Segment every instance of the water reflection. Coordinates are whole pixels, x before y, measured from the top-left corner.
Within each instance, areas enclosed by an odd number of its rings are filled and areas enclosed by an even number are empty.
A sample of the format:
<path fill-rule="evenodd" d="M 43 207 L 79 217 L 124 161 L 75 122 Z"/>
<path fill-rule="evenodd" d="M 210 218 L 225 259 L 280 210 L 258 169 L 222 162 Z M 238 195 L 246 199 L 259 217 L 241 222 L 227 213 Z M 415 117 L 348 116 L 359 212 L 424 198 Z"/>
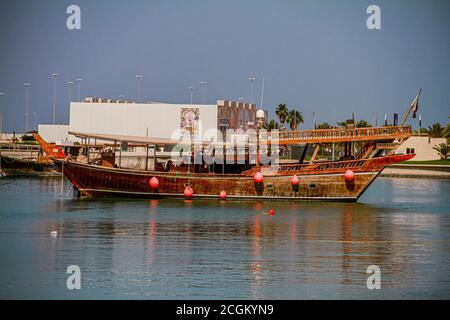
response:
<path fill-rule="evenodd" d="M 88 200 L 73 199 L 69 192 L 60 194 L 60 180 L 23 180 L 11 185 L 0 193 L 2 223 L 0 227 L 1 250 L 0 285 L 11 284 L 10 277 L 24 286 L 31 280 L 39 289 L 34 292 L 21 291 L 20 286 L 10 288 L 4 294 L 22 297 L 55 298 L 70 295 L 60 287 L 65 280 L 65 270 L 68 265 L 75 264 L 81 267 L 85 276 L 83 298 L 128 297 L 137 298 L 241 298 L 245 299 L 280 298 L 333 298 L 448 297 L 450 238 L 450 227 L 448 194 L 439 193 L 449 189 L 448 181 L 433 181 L 434 185 L 414 189 L 415 195 L 410 195 L 404 180 L 383 179 L 373 185 L 373 190 L 358 203 L 286 203 L 211 201 L 184 201 L 162 200 L 138 201 L 118 199 Z M 382 290 L 377 293 L 366 289 L 366 268 L 374 263 L 382 269 Z M 408 207 L 409 199 L 430 198 L 434 206 L 416 200 Z M 59 238 L 51 239 L 48 234 L 55 229 L 59 232 Z M 274 206 L 277 214 L 273 217 L 266 214 Z M 5 199 L 23 199 L 27 202 L 10 202 Z M 398 200 L 403 198 L 402 206 L 397 206 Z M 16 267 L 25 261 L 22 269 Z"/>

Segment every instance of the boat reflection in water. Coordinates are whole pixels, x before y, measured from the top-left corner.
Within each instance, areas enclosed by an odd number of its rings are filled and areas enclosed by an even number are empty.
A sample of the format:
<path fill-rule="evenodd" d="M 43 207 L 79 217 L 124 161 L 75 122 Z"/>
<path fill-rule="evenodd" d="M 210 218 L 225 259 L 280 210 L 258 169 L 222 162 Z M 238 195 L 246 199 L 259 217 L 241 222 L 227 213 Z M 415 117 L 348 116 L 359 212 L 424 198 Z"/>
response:
<path fill-rule="evenodd" d="M 0 284 L 2 297 L 43 298 L 139 298 L 155 299 L 170 298 L 180 299 L 221 298 L 253 299 L 356 298 L 448 298 L 450 270 L 450 226 L 448 197 L 450 184 L 447 180 L 393 179 L 379 178 L 359 203 L 294 203 L 211 201 L 99 199 L 77 200 L 60 193 L 60 179 L 14 181 L 0 192 L 2 223 L 0 227 Z M 77 264 L 82 270 L 82 290 L 66 290 L 66 267 Z M 381 290 L 368 290 L 366 268 L 375 264 L 381 268 Z M 55 240 L 48 235 L 53 229 L 59 232 Z M 273 217 L 266 213 L 272 208 L 276 209 Z M 24 198 L 25 193 L 27 201 L 4 201 Z M 415 185 L 413 194 L 406 186 Z M 69 182 L 62 189 L 68 191 Z"/>

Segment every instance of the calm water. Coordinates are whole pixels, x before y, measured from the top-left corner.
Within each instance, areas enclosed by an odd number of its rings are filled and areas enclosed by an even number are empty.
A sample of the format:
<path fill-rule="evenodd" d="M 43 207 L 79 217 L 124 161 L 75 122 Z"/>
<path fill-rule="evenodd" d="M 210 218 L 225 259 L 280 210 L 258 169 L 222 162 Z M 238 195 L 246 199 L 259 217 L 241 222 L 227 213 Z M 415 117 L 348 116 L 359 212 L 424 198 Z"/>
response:
<path fill-rule="evenodd" d="M 277 203 L 162 200 L 79 200 L 72 197 L 71 187 L 66 183 L 62 195 L 60 179 L 30 179 L 8 180 L 2 178 L 0 182 L 0 298 L 175 299 L 271 299 L 418 298 L 450 298 L 450 180 L 401 179 L 379 178 L 358 203 Z M 81 290 L 67 290 L 66 285 L 66 267 L 77 264 L 81 269 Z M 377 264 L 381 269 L 381 290 L 368 290 L 366 286 L 366 267 Z M 271 208 L 277 210 L 274 218 L 263 213 Z M 52 238 L 49 233 L 55 229 L 59 232 L 58 238 Z"/>

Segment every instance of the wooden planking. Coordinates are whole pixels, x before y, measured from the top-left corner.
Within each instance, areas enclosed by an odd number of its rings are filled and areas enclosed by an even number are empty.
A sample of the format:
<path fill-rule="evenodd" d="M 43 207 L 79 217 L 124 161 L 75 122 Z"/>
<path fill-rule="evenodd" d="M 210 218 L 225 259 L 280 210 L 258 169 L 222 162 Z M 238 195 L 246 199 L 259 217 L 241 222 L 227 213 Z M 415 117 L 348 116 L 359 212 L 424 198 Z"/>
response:
<path fill-rule="evenodd" d="M 297 198 L 301 199 L 310 198 L 356 198 L 377 172 L 369 172 L 357 174 L 353 182 L 348 183 L 342 174 L 332 175 L 315 175 L 300 176 L 300 184 L 298 188 L 291 185 L 290 176 L 278 176 L 266 177 L 263 183 L 259 184 L 254 183 L 253 178 L 228 179 L 218 176 L 214 179 L 193 179 L 186 176 L 175 178 L 161 175 L 157 176 L 160 182 L 160 187 L 154 191 L 149 185 L 149 181 L 153 175 L 144 176 L 123 172 L 115 172 L 103 170 L 97 170 L 91 166 L 77 165 L 66 163 L 64 167 L 64 173 L 69 179 L 82 193 L 89 196 L 97 190 L 116 192 L 116 196 L 128 196 L 134 193 L 154 197 L 158 195 L 180 197 L 188 184 L 194 191 L 194 198 L 198 195 L 208 195 L 218 197 L 220 191 L 225 190 L 229 196 L 242 197 Z"/>

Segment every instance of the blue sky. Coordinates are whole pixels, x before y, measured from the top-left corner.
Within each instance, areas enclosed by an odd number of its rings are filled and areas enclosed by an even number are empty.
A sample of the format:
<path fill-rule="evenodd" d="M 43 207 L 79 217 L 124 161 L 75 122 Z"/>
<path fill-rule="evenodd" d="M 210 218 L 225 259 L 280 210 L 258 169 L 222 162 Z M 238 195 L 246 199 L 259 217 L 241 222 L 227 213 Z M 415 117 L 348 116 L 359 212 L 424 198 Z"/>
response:
<path fill-rule="evenodd" d="M 134 100 L 137 95 L 135 74 L 143 74 L 142 97 L 151 100 L 178 103 L 189 103 L 189 86 L 196 86 L 194 102 L 201 103 L 200 81 L 207 81 L 206 102 L 213 103 L 219 99 L 250 98 L 249 76 L 256 75 L 255 102 L 260 103 L 261 81 L 265 77 L 264 109 L 269 110 L 272 117 L 276 105 L 282 102 L 304 113 L 305 122 L 300 128 L 311 128 L 312 112 L 317 112 L 319 122 L 346 119 L 355 111 L 356 116 L 373 122 L 378 111 L 379 123 L 387 112 L 392 119 L 392 112 L 405 113 L 418 89 L 423 88 L 420 109 L 425 126 L 437 121 L 446 124 L 450 113 L 450 1 L 407 1 L 321 0 L 317 1 L 217 0 L 161 1 L 119 0 L 74 1 L 48 0 L 33 1 L 3 0 L 0 4 L 0 89 L 7 94 L 0 97 L 0 109 L 4 115 L 4 131 L 24 131 L 25 94 L 24 83 L 31 82 L 30 101 L 31 113 L 37 113 L 37 123 L 52 123 L 53 89 L 52 72 L 59 73 L 57 92 L 57 123 L 68 123 L 68 95 L 67 82 L 82 77 L 81 96 L 98 96 L 116 98 L 121 95 Z M 81 30 L 67 30 L 66 25 L 66 7 L 75 3 L 81 7 Z M 366 26 L 367 8 L 371 3 L 381 7 L 381 30 L 369 30 Z"/>

